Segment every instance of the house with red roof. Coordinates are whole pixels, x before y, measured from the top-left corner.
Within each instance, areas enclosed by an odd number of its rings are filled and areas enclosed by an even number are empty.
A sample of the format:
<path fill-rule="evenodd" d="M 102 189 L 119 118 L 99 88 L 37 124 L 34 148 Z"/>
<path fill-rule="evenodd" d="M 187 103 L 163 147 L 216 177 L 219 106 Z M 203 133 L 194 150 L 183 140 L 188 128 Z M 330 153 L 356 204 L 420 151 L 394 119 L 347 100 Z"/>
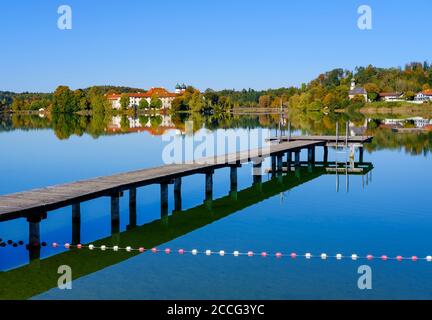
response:
<path fill-rule="evenodd" d="M 432 89 L 428 89 L 418 93 L 415 97 L 415 101 L 424 101 L 422 102 L 432 101 Z"/>
<path fill-rule="evenodd" d="M 164 88 L 152 88 L 145 93 L 140 92 L 136 93 L 126 93 L 129 97 L 129 108 L 137 107 L 142 99 L 144 99 L 150 104 L 152 98 L 156 98 L 162 101 L 162 105 L 161 109 L 170 109 L 172 101 L 179 95 L 182 94 L 182 91 L 178 93 L 172 93 Z M 109 94 L 105 97 L 111 102 L 113 109 L 120 109 L 121 107 L 120 101 L 122 94 Z"/>

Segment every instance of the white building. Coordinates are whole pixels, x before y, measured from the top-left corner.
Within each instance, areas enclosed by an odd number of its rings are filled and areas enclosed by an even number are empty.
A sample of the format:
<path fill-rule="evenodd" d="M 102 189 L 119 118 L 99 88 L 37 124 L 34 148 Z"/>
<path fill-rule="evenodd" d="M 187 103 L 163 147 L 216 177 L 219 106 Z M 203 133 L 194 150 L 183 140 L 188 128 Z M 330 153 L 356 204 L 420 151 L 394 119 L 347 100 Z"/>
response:
<path fill-rule="evenodd" d="M 349 98 L 350 100 L 359 95 L 364 97 L 365 102 L 368 102 L 367 91 L 362 87 L 356 87 L 355 79 L 352 79 L 351 85 L 349 93 Z"/>
<path fill-rule="evenodd" d="M 399 92 L 384 92 L 379 94 L 381 100 L 389 102 L 404 101 L 403 97 L 403 93 Z"/>
<path fill-rule="evenodd" d="M 415 96 L 414 100 L 417 101 L 423 102 L 432 101 L 432 89 L 428 89 L 430 90 L 425 90 L 421 92 L 420 92 Z"/>
<path fill-rule="evenodd" d="M 145 99 L 150 106 L 150 104 L 152 99 L 155 98 L 159 99 L 162 103 L 161 109 L 170 109 L 172 101 L 179 95 L 183 93 L 183 91 L 176 93 L 172 93 L 163 88 L 152 88 L 144 93 L 126 93 L 129 97 L 129 103 L 128 108 L 138 107 L 141 100 Z M 111 103 L 113 108 L 118 110 L 122 107 L 120 102 L 122 94 L 110 94 L 106 97 Z"/>

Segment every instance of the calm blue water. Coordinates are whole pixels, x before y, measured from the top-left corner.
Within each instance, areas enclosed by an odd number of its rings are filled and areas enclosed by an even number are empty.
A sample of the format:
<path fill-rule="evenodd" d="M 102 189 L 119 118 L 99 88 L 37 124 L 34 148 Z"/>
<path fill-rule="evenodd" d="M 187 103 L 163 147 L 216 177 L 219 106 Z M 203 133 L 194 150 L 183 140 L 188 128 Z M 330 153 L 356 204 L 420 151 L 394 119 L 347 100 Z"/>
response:
<path fill-rule="evenodd" d="M 380 146 L 364 153 L 364 160 L 373 163 L 374 169 L 366 176 L 349 176 L 349 192 L 347 192 L 345 176 L 339 176 L 339 191 L 336 192 L 336 175 L 321 175 L 296 187 L 274 195 L 204 226 L 193 230 L 159 246 L 172 248 L 253 251 L 342 254 L 360 254 L 418 256 L 432 255 L 432 215 L 430 193 L 432 177 L 430 152 L 411 154 L 402 146 L 398 148 Z M 37 299 L 287 299 L 432 299 L 432 264 L 422 261 L 416 262 L 328 260 L 276 258 L 189 255 L 144 253 L 92 272 L 73 281 L 73 290 L 48 289 L 33 295 Z M 0 144 L 2 152 L 0 159 L 0 195 L 60 183 L 154 166 L 162 164 L 161 152 L 166 144 L 161 137 L 142 132 L 93 138 L 85 134 L 81 137 L 73 136 L 66 140 L 59 140 L 50 129 L 0 132 Z M 88 243 L 110 236 L 110 198 L 99 198 L 81 204 L 81 243 Z M 48 217 L 41 222 L 41 241 L 62 243 L 71 242 L 71 208 L 67 207 L 48 213 Z M 139 226 L 160 219 L 159 186 L 155 185 L 137 189 L 137 221 Z M 204 199 L 204 175 L 184 177 L 182 189 L 184 210 L 201 205 Z M 6 274 L 28 263 L 28 252 L 24 246 L 0 248 L 0 268 Z M 28 242 L 28 227 L 25 218 L 0 223 L 0 239 Z M 229 169 L 219 169 L 214 174 L 214 200 L 226 196 L 230 190 Z M 373 273 L 373 290 L 359 290 L 357 268 L 363 264 L 371 266 Z M 239 191 L 251 186 L 252 180 L 250 163 L 239 169 Z M 128 195 L 126 191 L 121 200 L 120 232 L 124 232 L 129 222 Z M 41 259 L 49 259 L 63 250 L 46 247 L 41 250 Z M 170 185 L 169 212 L 173 210 L 173 193 Z M 317 160 L 322 159 L 322 151 L 317 149 Z M 271 178 L 265 173 L 263 183 Z M 330 161 L 334 157 L 334 151 L 330 150 Z"/>

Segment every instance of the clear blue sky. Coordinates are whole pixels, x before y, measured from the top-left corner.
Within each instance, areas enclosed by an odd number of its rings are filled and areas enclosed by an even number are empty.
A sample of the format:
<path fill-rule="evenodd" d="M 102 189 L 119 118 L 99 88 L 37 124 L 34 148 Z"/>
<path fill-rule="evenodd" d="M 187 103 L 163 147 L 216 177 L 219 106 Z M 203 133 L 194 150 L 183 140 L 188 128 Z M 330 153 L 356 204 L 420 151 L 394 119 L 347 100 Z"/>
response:
<path fill-rule="evenodd" d="M 401 66 L 410 61 L 432 61 L 432 42 L 430 36 L 432 25 L 430 0 L 393 1 L 389 0 L 303 0 L 299 1 L 287 0 L 125 0 L 121 1 L 83 0 L 42 1 L 26 0 L 2 0 L 0 6 L 0 90 L 25 91 L 53 91 L 58 84 L 69 85 L 72 89 L 93 85 L 106 84 L 142 87 L 163 86 L 171 90 L 178 81 L 192 84 L 200 89 L 249 88 L 263 89 L 282 86 L 299 85 L 312 79 L 322 72 L 338 67 L 352 69 L 357 65 Z M 357 8 L 363 4 L 371 5 L 373 12 L 373 29 L 368 32 L 357 29 Z M 57 7 L 63 4 L 71 5 L 73 12 L 73 30 L 60 31 L 57 27 Z"/>

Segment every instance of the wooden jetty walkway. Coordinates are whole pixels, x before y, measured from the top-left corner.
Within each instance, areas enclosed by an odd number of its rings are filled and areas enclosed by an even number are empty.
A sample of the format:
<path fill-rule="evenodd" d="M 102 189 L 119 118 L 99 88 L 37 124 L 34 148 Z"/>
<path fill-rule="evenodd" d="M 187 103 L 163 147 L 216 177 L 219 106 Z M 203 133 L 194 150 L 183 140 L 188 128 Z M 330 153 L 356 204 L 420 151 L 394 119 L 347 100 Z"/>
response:
<path fill-rule="evenodd" d="M 291 137 L 289 141 L 271 145 L 263 148 L 243 151 L 219 156 L 201 159 L 191 163 L 168 165 L 79 181 L 0 196 L 0 222 L 21 217 L 25 217 L 30 221 L 38 222 L 46 216 L 47 211 L 51 211 L 65 206 L 72 205 L 72 211 L 79 211 L 79 203 L 103 196 L 110 196 L 112 210 L 118 213 L 119 197 L 124 190 L 129 190 L 133 196 L 136 192 L 137 187 L 153 184 L 161 184 L 161 211 L 168 209 L 168 184 L 174 183 L 175 207 L 180 208 L 181 204 L 177 203 L 181 190 L 181 177 L 197 174 L 206 174 L 206 197 L 211 199 L 213 191 L 213 174 L 215 169 L 226 167 L 231 167 L 231 186 L 237 185 L 237 168 L 243 163 L 252 161 L 255 169 L 261 167 L 263 158 L 271 157 L 272 168 L 274 172 L 282 172 L 283 158 L 286 154 L 286 162 L 288 166 L 292 164 L 296 166 L 300 165 L 300 152 L 304 149 L 308 149 L 308 163 L 315 163 L 315 147 L 324 146 L 324 161 L 327 161 L 328 149 L 326 143 L 332 141 L 331 137 L 318 137 L 314 139 L 303 137 Z M 356 139 L 356 143 L 365 143 L 370 141 L 371 137 Z M 292 154 L 296 156 L 293 164 L 292 160 Z"/>

